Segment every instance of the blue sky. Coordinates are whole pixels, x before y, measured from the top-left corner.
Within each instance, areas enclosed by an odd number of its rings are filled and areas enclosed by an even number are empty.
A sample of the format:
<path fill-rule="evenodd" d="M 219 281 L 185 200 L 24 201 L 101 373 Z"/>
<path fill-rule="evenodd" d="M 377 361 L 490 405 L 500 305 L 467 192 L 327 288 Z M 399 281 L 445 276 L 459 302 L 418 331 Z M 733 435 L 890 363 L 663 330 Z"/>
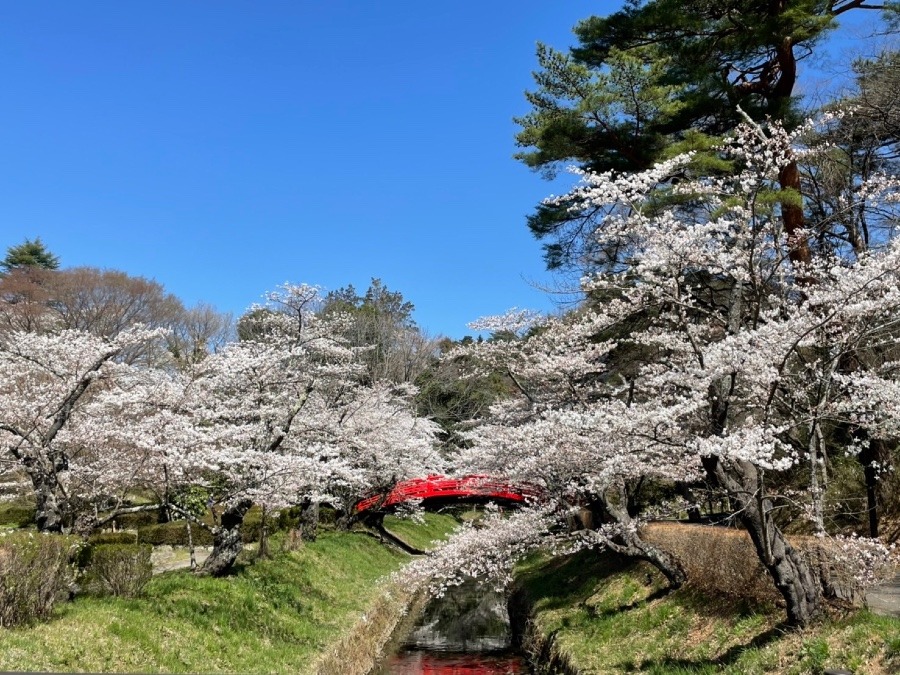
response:
<path fill-rule="evenodd" d="M 374 276 L 415 304 L 417 322 L 431 333 L 462 337 L 470 320 L 514 306 L 551 310 L 554 300 L 537 287 L 554 283 L 543 269 L 540 245 L 530 237 L 523 218 L 553 187 L 512 159 L 516 128 L 511 118 L 528 110 L 522 93 L 530 87 L 537 40 L 565 49 L 571 42 L 571 26 L 593 12 L 614 11 L 619 2 L 523 0 L 439 3 L 406 0 L 295 2 L 205 1 L 85 2 L 4 3 L 0 10 L 0 68 L 5 104 L 0 110 L 0 249 L 39 236 L 66 266 L 91 265 L 154 278 L 189 305 L 202 300 L 237 315 L 282 281 L 308 282 L 332 289 L 351 283 L 363 291 Z"/>

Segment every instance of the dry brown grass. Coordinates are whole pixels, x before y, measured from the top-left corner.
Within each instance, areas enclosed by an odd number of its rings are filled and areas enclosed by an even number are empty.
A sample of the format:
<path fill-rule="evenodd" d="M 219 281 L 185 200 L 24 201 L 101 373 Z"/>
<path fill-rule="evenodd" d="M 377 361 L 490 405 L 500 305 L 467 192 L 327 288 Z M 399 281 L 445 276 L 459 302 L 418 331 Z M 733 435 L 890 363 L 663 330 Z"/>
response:
<path fill-rule="evenodd" d="M 725 594 L 758 602 L 778 602 L 780 597 L 769 574 L 758 560 L 756 551 L 747 533 L 743 531 L 718 527 L 679 524 L 675 523 L 650 523 L 643 528 L 642 535 L 646 540 L 677 556 L 682 563 L 691 585 L 710 595 Z"/>
<path fill-rule="evenodd" d="M 782 600 L 771 577 L 759 561 L 754 545 L 745 531 L 721 527 L 672 523 L 650 523 L 643 528 L 642 535 L 646 540 L 677 556 L 684 566 L 690 585 L 710 595 L 723 594 L 756 602 L 781 604 Z M 797 535 L 789 537 L 789 541 L 805 558 L 813 570 L 820 575 L 829 597 L 858 606 L 864 602 L 864 589 L 855 578 L 855 571 L 836 561 L 834 542 L 810 536 Z"/>

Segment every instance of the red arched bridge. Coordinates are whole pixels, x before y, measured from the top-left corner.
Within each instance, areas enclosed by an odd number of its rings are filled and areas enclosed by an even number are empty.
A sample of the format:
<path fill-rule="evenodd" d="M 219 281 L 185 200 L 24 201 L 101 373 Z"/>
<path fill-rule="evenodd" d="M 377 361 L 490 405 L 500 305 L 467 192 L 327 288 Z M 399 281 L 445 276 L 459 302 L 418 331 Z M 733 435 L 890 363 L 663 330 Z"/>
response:
<path fill-rule="evenodd" d="M 481 502 L 496 501 L 511 504 L 521 504 L 539 497 L 541 493 L 539 489 L 532 485 L 498 480 L 486 475 L 471 475 L 455 478 L 438 475 L 431 475 L 425 478 L 412 479 L 399 482 L 388 494 L 378 494 L 359 501 L 354 508 L 358 514 L 369 510 L 385 510 L 412 500 L 421 500 L 431 502 L 477 501 Z"/>

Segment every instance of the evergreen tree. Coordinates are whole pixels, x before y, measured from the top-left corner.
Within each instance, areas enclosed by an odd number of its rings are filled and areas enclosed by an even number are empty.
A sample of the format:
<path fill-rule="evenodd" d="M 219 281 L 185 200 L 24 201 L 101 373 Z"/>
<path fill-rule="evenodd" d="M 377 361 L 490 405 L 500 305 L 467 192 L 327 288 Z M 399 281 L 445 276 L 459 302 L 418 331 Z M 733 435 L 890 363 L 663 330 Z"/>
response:
<path fill-rule="evenodd" d="M 790 129 L 798 119 L 795 96 L 798 62 L 812 54 L 828 33 L 837 28 L 837 17 L 853 9 L 897 10 L 891 3 L 868 3 L 863 0 L 648 0 L 629 0 L 624 9 L 605 17 L 590 17 L 574 28 L 579 44 L 566 55 L 540 45 L 538 51 L 537 90 L 526 95 L 533 109 L 516 121 L 523 127 L 517 136 L 521 161 L 552 176 L 561 164 L 574 162 L 591 171 L 640 171 L 676 152 L 708 149 L 711 139 L 732 129 L 739 120 L 738 106 L 757 121 L 770 116 Z M 600 250 L 589 237 L 590 228 L 558 204 L 539 206 L 527 223 L 537 238 L 545 239 L 545 259 L 549 268 L 614 266 L 621 250 Z M 786 233 L 797 234 L 791 256 L 795 262 L 809 262 L 812 253 L 803 234 L 804 214 L 796 199 L 787 195 L 781 206 Z M 788 195 L 802 190 L 798 168 L 794 162 L 783 169 L 779 183 Z M 694 171 L 727 171 L 718 159 L 701 153 Z"/>
<path fill-rule="evenodd" d="M 0 263 L 1 273 L 8 273 L 16 269 L 29 268 L 38 268 L 50 270 L 55 270 L 59 268 L 59 258 L 50 252 L 39 237 L 33 240 L 27 239 L 21 244 L 8 247 L 6 256 Z"/>
<path fill-rule="evenodd" d="M 366 367 L 367 377 L 372 381 L 385 379 L 396 382 L 413 382 L 431 361 L 435 350 L 433 342 L 417 325 L 412 317 L 414 305 L 403 297 L 402 293 L 389 290 L 379 278 L 372 278 L 370 285 L 363 296 L 351 285 L 330 292 L 325 296 L 321 310 L 322 315 L 327 317 L 338 313 L 345 314 L 349 319 L 344 336 L 350 344 L 367 350 L 362 359 Z"/>

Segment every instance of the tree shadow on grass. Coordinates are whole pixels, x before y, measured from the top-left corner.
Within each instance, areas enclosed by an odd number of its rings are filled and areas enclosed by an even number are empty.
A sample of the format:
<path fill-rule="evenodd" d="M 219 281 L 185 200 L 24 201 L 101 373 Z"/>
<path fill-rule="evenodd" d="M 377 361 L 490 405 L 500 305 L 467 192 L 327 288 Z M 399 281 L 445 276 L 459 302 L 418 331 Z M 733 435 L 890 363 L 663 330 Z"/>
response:
<path fill-rule="evenodd" d="M 521 575 L 518 580 L 533 603 L 541 603 L 541 608 L 554 609 L 566 607 L 584 602 L 594 594 L 598 583 L 624 569 L 625 565 L 616 556 L 587 551 L 581 551 L 571 555 L 552 559 Z"/>
<path fill-rule="evenodd" d="M 677 590 L 670 587 L 665 587 L 656 590 L 646 597 L 627 604 L 606 608 L 601 610 L 591 606 L 586 606 L 589 613 L 592 618 L 601 619 L 608 619 L 622 613 L 637 610 L 645 607 L 655 601 L 665 597 Z"/>
<path fill-rule="evenodd" d="M 688 583 L 678 597 L 678 603 L 685 608 L 695 613 L 710 617 L 719 617 L 725 619 L 735 617 L 744 618 L 756 615 L 762 615 L 773 616 L 784 611 L 783 605 L 764 600 L 747 597 L 734 593 L 717 592 L 713 593 L 709 591 Z"/>
<path fill-rule="evenodd" d="M 757 635 L 747 642 L 735 645 L 716 657 L 704 659 L 672 658 L 668 657 L 643 661 L 638 666 L 639 672 L 658 673 L 713 673 L 720 672 L 725 667 L 735 664 L 745 652 L 763 647 L 779 639 L 791 629 L 786 622 L 782 622 Z"/>
<path fill-rule="evenodd" d="M 567 556 L 550 560 L 520 576 L 517 582 L 524 587 L 532 603 L 540 604 L 541 609 L 561 609 L 581 605 L 594 617 L 601 618 L 638 608 L 669 594 L 673 590 L 668 587 L 654 590 L 647 597 L 625 604 L 600 610 L 588 605 L 588 600 L 596 594 L 600 583 L 624 571 L 633 569 L 642 564 L 608 551 L 586 550 Z M 647 587 L 653 587 L 652 579 L 648 577 Z"/>

